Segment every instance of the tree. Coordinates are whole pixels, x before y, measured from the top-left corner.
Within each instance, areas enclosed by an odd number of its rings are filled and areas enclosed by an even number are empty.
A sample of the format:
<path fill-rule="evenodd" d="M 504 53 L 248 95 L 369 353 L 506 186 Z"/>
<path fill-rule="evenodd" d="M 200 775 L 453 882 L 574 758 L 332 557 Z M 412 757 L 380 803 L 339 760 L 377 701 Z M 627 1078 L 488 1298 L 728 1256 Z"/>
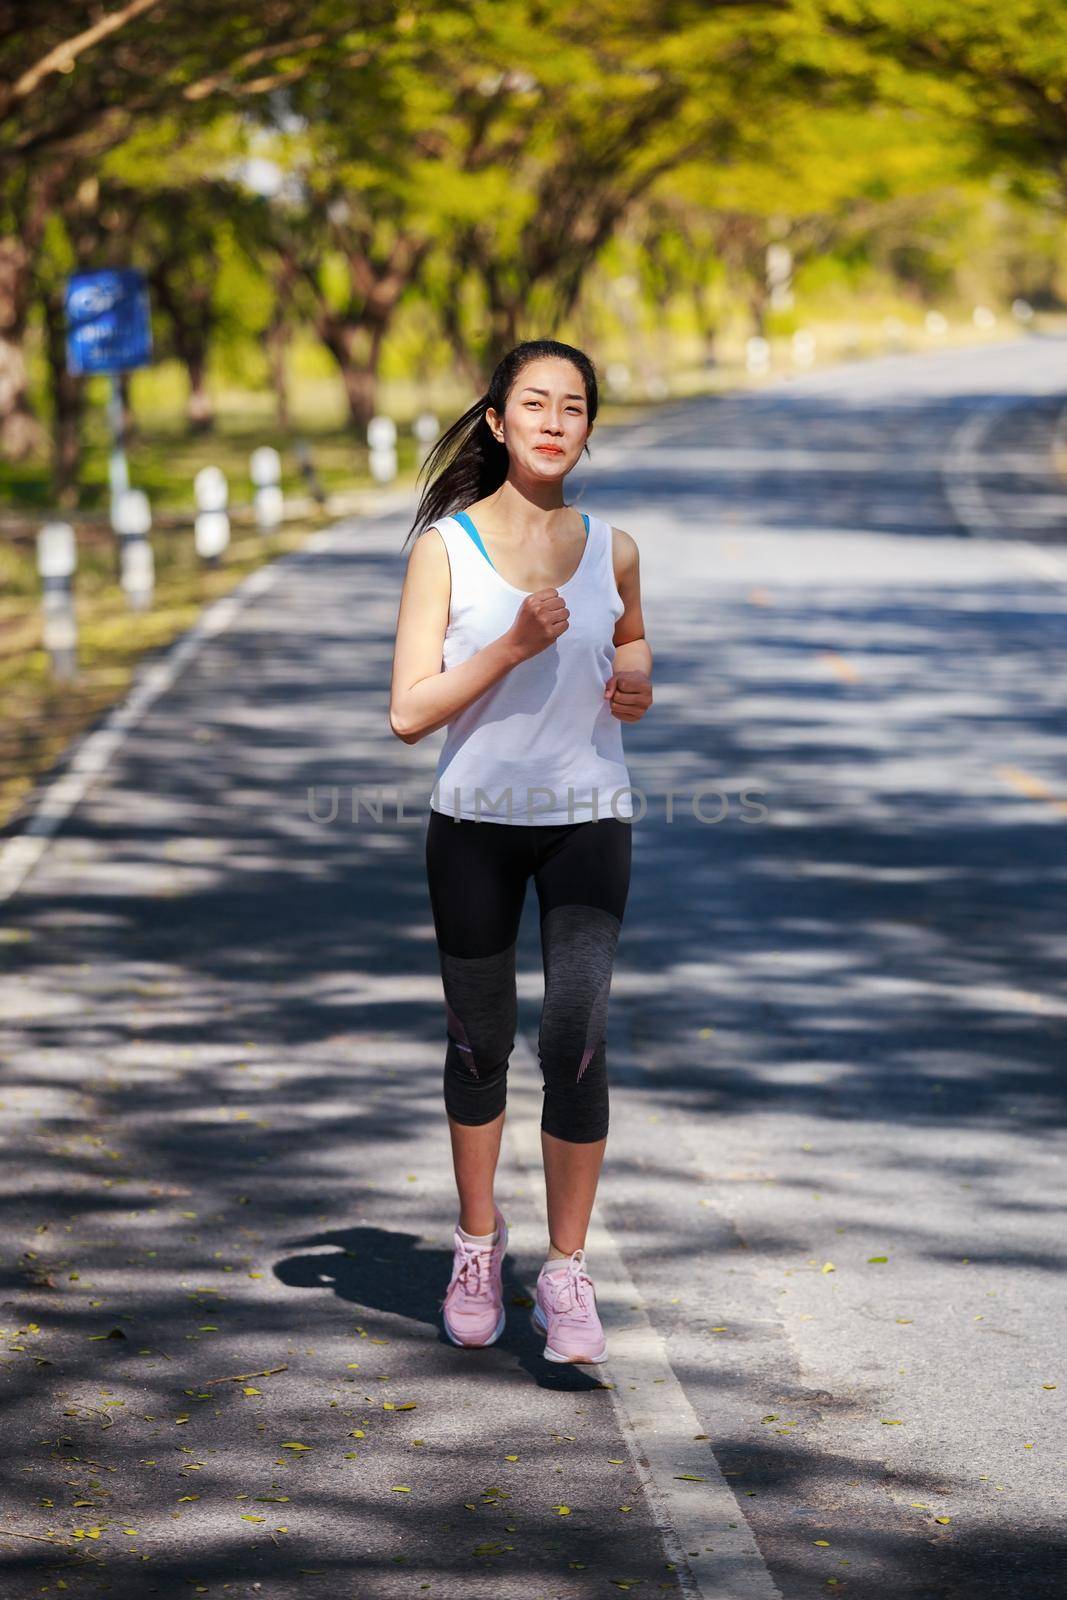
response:
<path fill-rule="evenodd" d="M 35 0 L 31 10 L 20 0 L 0 0 L 0 451 L 17 460 L 40 448 L 44 438 L 28 401 L 24 345 L 35 252 L 40 248 L 49 211 L 72 176 L 120 145 L 148 121 L 171 113 L 188 122 L 215 116 L 222 105 L 248 106 L 304 77 L 314 69 L 357 69 L 373 60 L 367 25 L 386 32 L 397 23 L 398 7 L 385 0 L 227 0 L 122 0 L 107 6 L 100 0 Z"/>
<path fill-rule="evenodd" d="M 476 6 L 435 43 L 432 78 L 454 86 L 451 103 L 441 107 L 425 142 L 440 154 L 435 201 L 448 225 L 430 275 L 456 353 L 474 348 L 484 372 L 515 339 L 558 326 L 575 310 L 586 276 L 614 233 L 665 176 L 691 163 L 715 172 L 760 147 L 782 106 L 802 100 L 808 106 L 821 69 L 814 60 L 818 42 L 784 3 L 674 4 L 645 0 L 624 9 L 616 0 L 593 0 L 552 12 L 553 39 L 546 49 L 543 7 L 532 0 L 526 6 Z M 478 283 L 482 303 L 470 309 L 466 288 L 472 279 Z"/>
<path fill-rule="evenodd" d="M 826 26 L 835 37 L 866 53 L 865 76 L 873 94 L 888 102 L 935 112 L 967 129 L 975 144 L 976 168 L 987 175 L 992 164 L 1007 165 L 1025 185 L 1055 186 L 1061 205 L 1067 198 L 1067 11 L 1044 0 L 1016 0 L 1009 6 L 997 0 L 970 0 L 963 6 L 952 0 L 817 0 Z"/>

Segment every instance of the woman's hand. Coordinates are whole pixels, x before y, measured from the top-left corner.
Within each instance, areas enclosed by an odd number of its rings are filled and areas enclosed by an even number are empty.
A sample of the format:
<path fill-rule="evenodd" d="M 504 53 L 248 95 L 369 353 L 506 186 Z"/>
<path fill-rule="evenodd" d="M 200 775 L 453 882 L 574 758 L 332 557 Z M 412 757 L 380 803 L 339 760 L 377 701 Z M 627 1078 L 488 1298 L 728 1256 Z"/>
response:
<path fill-rule="evenodd" d="M 546 588 L 528 595 L 524 598 L 507 635 L 520 659 L 527 659 L 547 649 L 569 626 L 569 612 L 564 601 L 555 588 Z"/>
<path fill-rule="evenodd" d="M 651 679 L 646 673 L 637 669 L 626 669 L 616 674 L 612 674 L 605 684 L 604 693 L 610 702 L 612 714 L 620 720 L 636 723 L 652 704 L 653 696 Z"/>

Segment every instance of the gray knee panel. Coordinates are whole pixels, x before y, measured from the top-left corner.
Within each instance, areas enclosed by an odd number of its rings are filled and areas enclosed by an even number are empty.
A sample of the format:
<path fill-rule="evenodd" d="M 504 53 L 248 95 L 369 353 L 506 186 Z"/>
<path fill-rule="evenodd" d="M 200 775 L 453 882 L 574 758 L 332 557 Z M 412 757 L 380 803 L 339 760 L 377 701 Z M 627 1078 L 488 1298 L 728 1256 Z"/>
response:
<path fill-rule="evenodd" d="M 477 1125 L 491 1121 L 505 1109 L 507 1069 L 517 1027 L 517 1003 L 515 969 L 516 946 L 514 942 L 503 950 L 484 957 L 457 957 L 440 950 L 448 1036 L 444 1073 L 444 1094 L 447 1113 L 462 1124 Z"/>
<path fill-rule="evenodd" d="M 545 996 L 538 1041 L 545 1088 L 542 1127 L 556 1137 L 573 1142 L 588 1142 L 605 1136 L 608 1123 L 608 1090 L 604 1040 L 613 965 L 622 922 L 605 909 L 570 903 L 550 910 L 542 921 L 542 946 L 545 975 Z"/>

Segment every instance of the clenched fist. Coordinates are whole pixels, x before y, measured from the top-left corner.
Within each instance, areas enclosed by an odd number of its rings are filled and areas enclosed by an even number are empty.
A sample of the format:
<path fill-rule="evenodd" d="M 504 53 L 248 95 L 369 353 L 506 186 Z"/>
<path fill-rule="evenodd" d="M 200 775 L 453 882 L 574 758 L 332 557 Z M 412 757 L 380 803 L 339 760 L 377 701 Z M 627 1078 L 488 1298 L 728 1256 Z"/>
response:
<path fill-rule="evenodd" d="M 620 720 L 635 722 L 643 716 L 652 703 L 653 697 L 651 680 L 646 673 L 638 669 L 628 669 L 611 675 L 605 684 L 604 693 L 610 702 L 612 714 Z"/>
<path fill-rule="evenodd" d="M 547 649 L 569 626 L 569 612 L 564 601 L 555 588 L 546 588 L 527 595 L 524 599 L 508 632 L 509 637 L 523 660 Z"/>

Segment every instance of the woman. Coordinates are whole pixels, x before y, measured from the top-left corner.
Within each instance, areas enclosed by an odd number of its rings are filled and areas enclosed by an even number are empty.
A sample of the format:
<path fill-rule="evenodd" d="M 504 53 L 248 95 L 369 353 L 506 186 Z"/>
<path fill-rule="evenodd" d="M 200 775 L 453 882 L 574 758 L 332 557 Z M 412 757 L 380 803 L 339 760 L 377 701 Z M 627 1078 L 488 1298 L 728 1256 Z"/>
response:
<path fill-rule="evenodd" d="M 552 1362 L 601 1362 L 607 1351 L 583 1249 L 608 1132 L 608 1099 L 604 1034 L 612 967 L 630 883 L 632 803 L 620 724 L 639 720 L 652 703 L 651 652 L 643 633 L 637 546 L 629 534 L 563 501 L 564 481 L 586 447 L 599 404 L 595 370 L 584 352 L 553 340 L 522 342 L 499 361 L 486 394 L 443 435 L 422 470 L 427 479 L 410 536 L 422 532 L 411 550 L 399 608 L 390 702 L 390 727 L 407 744 L 448 727 L 438 764 L 425 843 L 427 876 L 444 988 L 447 1028 L 444 1091 L 460 1207 L 451 1278 L 442 1306 L 445 1331 L 458 1346 L 490 1346 L 505 1325 L 500 1273 L 509 1231 L 492 1193 L 504 1119 L 507 1068 L 517 1026 L 516 945 L 528 879 L 533 877 L 539 902 L 545 993 L 538 1040 L 545 1095 L 541 1123 L 550 1241 L 531 1316 Z"/>

